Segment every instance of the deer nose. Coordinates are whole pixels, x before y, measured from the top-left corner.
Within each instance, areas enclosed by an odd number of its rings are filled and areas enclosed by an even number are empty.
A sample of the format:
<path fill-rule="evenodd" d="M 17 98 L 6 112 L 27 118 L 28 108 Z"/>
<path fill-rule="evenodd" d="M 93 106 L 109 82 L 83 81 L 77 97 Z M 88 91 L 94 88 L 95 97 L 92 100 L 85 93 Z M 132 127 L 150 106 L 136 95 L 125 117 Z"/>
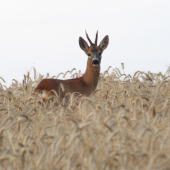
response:
<path fill-rule="evenodd" d="M 95 65 L 99 65 L 99 61 L 96 59 L 92 61 L 92 64 Z"/>

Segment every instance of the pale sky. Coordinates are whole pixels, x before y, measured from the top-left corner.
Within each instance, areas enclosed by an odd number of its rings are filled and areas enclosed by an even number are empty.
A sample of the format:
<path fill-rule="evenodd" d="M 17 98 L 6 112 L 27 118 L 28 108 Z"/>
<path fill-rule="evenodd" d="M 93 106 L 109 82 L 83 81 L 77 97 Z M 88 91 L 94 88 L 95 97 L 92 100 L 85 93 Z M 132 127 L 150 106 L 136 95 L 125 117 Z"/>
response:
<path fill-rule="evenodd" d="M 102 54 L 101 72 L 105 71 L 110 66 L 121 69 L 121 63 L 125 63 L 125 73 L 132 74 L 136 71 L 150 71 L 156 73 L 160 71 L 164 74 L 170 65 L 170 0 L 50 0 L 46 1 L 42 0 L 0 0 L 0 76 L 6 80 L 6 85 L 10 85 L 13 78 L 22 82 L 23 75 L 30 71 L 32 67 L 36 68 L 37 72 L 44 74 L 49 73 L 51 77 L 57 74 L 75 68 L 83 73 L 86 67 L 87 55 L 79 48 L 78 40 L 80 36 L 87 40 L 85 36 L 85 28 L 93 42 L 97 29 L 99 33 L 98 43 L 102 40 L 105 35 L 109 35 L 109 43 L 108 47 Z"/>

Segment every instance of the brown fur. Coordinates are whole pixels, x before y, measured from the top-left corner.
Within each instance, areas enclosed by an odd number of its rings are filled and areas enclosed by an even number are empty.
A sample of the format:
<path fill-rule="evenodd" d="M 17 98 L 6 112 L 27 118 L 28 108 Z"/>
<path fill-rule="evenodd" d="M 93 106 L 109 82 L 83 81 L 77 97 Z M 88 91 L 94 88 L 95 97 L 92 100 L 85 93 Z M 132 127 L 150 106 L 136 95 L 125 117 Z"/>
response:
<path fill-rule="evenodd" d="M 78 92 L 86 96 L 90 96 L 90 94 L 94 91 L 97 86 L 100 72 L 100 67 L 101 57 L 100 57 L 98 66 L 93 66 L 92 61 L 92 57 L 88 57 L 86 70 L 83 76 L 75 79 L 62 80 L 58 79 L 43 79 L 38 85 L 35 89 L 34 92 L 42 92 L 46 93 L 47 96 L 45 97 L 50 96 L 54 94 L 50 91 L 53 90 L 55 90 L 59 95 L 60 93 L 60 99 L 62 99 L 67 93 Z M 95 45 L 97 44 L 97 41 L 95 42 L 96 44 L 89 47 L 84 39 L 80 37 L 79 40 L 79 42 L 81 49 L 88 55 L 90 52 L 93 56 L 94 53 L 96 56 L 103 52 L 103 50 L 107 47 L 108 43 L 108 42 L 104 42 L 105 47 L 103 49 L 100 47 L 102 43 L 102 41 L 99 46 Z M 61 83 L 64 87 L 64 92 L 62 92 L 62 89 L 60 85 Z M 108 36 L 106 36 L 107 40 L 108 41 Z"/>

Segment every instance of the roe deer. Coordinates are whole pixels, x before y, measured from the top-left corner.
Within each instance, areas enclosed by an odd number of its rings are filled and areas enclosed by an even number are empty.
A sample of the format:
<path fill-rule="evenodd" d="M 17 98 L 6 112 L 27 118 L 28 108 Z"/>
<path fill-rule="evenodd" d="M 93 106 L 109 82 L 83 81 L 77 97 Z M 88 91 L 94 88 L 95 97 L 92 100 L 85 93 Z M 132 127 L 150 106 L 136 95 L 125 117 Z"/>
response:
<path fill-rule="evenodd" d="M 34 92 L 42 93 L 41 94 L 43 99 L 48 98 L 46 97 L 54 95 L 54 91 L 53 93 L 52 90 L 55 90 L 59 95 L 61 91 L 60 83 L 64 88 L 64 92 L 61 96 L 60 94 L 60 99 L 62 99 L 67 93 L 78 92 L 86 96 L 90 96 L 90 95 L 95 89 L 98 83 L 98 81 L 100 73 L 100 65 L 101 61 L 102 53 L 107 47 L 109 42 L 109 38 L 107 34 L 100 43 L 97 47 L 98 32 L 97 30 L 95 41 L 95 45 L 91 40 L 86 32 L 86 36 L 89 42 L 90 42 L 90 47 L 87 43 L 82 37 L 79 37 L 79 45 L 81 49 L 85 52 L 88 57 L 86 70 L 83 76 L 78 78 L 72 79 L 63 80 L 57 79 L 43 79 L 38 85 L 35 89 Z"/>

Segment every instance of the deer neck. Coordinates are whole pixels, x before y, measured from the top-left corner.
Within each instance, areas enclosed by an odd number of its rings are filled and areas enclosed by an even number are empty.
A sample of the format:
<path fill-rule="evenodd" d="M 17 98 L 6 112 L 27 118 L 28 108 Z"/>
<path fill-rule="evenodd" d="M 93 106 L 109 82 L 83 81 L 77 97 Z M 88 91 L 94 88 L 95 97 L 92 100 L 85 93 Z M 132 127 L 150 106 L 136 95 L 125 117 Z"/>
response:
<path fill-rule="evenodd" d="M 100 65 L 97 67 L 92 66 L 91 61 L 89 61 L 88 59 L 87 64 L 86 70 L 83 76 L 82 77 L 84 82 L 91 87 L 92 90 L 95 90 L 96 86 L 97 86 L 100 73 Z"/>

